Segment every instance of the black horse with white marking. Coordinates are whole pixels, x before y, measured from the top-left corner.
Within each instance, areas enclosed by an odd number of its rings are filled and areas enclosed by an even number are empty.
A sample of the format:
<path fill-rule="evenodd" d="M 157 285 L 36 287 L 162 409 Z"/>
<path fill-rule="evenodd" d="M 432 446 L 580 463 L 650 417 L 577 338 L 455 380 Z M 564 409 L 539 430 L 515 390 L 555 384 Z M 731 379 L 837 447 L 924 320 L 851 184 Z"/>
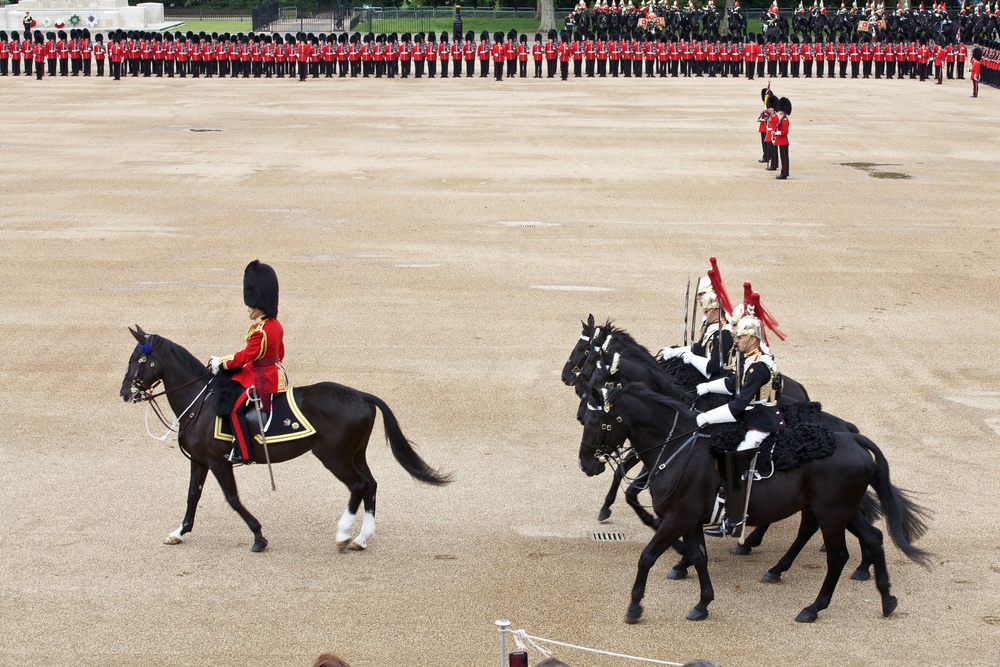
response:
<path fill-rule="evenodd" d="M 409 474 L 418 480 L 433 485 L 442 485 L 450 482 L 450 477 L 435 470 L 423 461 L 403 434 L 395 417 L 385 402 L 375 396 L 338 384 L 328 382 L 295 388 L 295 395 L 300 410 L 317 431 L 309 437 L 269 445 L 270 461 L 278 464 L 311 451 L 350 491 L 349 502 L 337 525 L 336 543 L 339 550 L 363 550 L 375 530 L 376 483 L 366 460 L 366 451 L 376 416 L 376 408 L 381 410 L 387 439 L 394 457 Z M 205 365 L 181 346 L 157 335 L 147 334 L 138 326 L 130 331 L 138 343 L 131 354 L 120 392 L 123 401 L 135 403 L 154 400 L 158 395 L 165 397 L 175 415 L 179 448 L 192 461 L 186 513 L 180 527 L 168 536 L 167 543 L 176 544 L 193 528 L 196 510 L 209 470 L 215 476 L 228 503 L 244 519 L 254 536 L 252 551 L 260 553 L 267 545 L 260 523 L 240 502 L 232 464 L 225 457 L 232 445 L 214 437 L 215 417 L 211 397 L 216 384 Z M 361 531 L 353 540 L 350 535 L 357 512 L 363 501 L 365 511 Z M 265 463 L 262 448 L 255 448 L 256 463 Z M 161 382 L 164 389 L 159 395 L 151 393 Z"/>

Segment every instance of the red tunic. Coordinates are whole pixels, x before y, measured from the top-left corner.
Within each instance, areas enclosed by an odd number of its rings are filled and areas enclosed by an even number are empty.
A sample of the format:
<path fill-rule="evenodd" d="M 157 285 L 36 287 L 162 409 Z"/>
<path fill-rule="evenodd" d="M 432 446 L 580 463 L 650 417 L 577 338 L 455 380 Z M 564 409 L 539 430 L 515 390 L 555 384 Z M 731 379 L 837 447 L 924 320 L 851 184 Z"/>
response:
<path fill-rule="evenodd" d="M 240 369 L 232 379 L 244 387 L 259 386 L 258 376 L 262 376 L 268 395 L 286 391 L 288 384 L 287 377 L 282 362 L 284 355 L 282 325 L 275 319 L 264 318 L 250 325 L 246 335 L 246 347 L 235 354 L 221 360 L 221 367 L 228 370 Z"/>

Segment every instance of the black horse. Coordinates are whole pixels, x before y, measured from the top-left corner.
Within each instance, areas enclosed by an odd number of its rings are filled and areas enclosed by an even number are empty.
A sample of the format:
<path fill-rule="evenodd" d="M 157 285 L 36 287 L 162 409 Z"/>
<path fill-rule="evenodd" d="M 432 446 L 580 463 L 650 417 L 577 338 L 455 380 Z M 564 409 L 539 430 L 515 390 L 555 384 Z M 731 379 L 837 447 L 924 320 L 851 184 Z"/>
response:
<path fill-rule="evenodd" d="M 336 543 L 339 550 L 363 550 L 375 530 L 376 483 L 366 460 L 366 450 L 375 421 L 377 408 L 382 411 L 385 431 L 393 455 L 403 468 L 419 481 L 434 485 L 447 484 L 451 478 L 435 470 L 422 460 L 403 434 L 395 417 L 387 405 L 378 397 L 338 384 L 328 382 L 294 388 L 299 409 L 317 431 L 310 437 L 269 445 L 270 461 L 276 463 L 288 461 L 310 451 L 351 490 L 349 502 L 337 525 Z M 164 396 L 175 416 L 179 448 L 192 461 L 186 513 L 180 527 L 168 536 L 167 543 L 176 544 L 193 528 L 196 510 L 209 470 L 215 476 L 228 503 L 244 519 L 255 536 L 251 551 L 260 552 L 267 546 L 260 523 L 240 502 L 232 464 L 224 458 L 232 444 L 214 438 L 215 410 L 209 397 L 216 389 L 216 381 L 201 362 L 181 346 L 157 335 L 147 334 L 138 326 L 131 332 L 138 343 L 131 354 L 120 392 L 123 401 L 137 403 Z M 351 540 L 350 533 L 362 500 L 366 511 L 359 536 Z M 256 463 L 265 463 L 264 451 L 258 446 L 254 452 Z M 153 395 L 153 389 L 161 382 L 165 390 Z"/>
<path fill-rule="evenodd" d="M 665 374 L 658 374 L 640 363 L 615 353 L 611 360 L 602 358 L 593 374 L 578 413 L 578 420 L 583 424 L 586 416 L 585 402 L 600 388 L 621 387 L 632 382 L 640 382 L 655 392 L 701 410 L 712 409 L 728 399 L 718 395 L 694 396 L 671 383 Z M 781 574 L 788 570 L 801 550 L 818 529 L 812 512 L 804 509 L 796 539 L 784 557 L 764 575 L 764 581 L 770 583 L 780 581 Z M 603 521 L 610 517 L 610 508 L 625 477 L 640 461 L 634 449 L 630 449 L 614 467 L 612 484 L 597 518 Z M 639 493 L 648 487 L 648 470 L 644 469 L 626 488 L 624 494 L 627 502 L 636 512 L 644 524 L 655 529 L 661 522 L 647 512 L 638 499 Z M 859 432 L 854 424 L 821 410 L 808 416 L 834 431 L 855 434 Z M 760 545 L 769 525 L 758 525 L 746 539 L 730 551 L 737 555 L 747 555 Z M 863 502 L 862 513 L 869 524 L 882 517 L 881 506 L 868 494 Z M 864 581 L 870 578 L 871 559 L 862 541 L 862 559 L 850 578 Z M 685 578 L 691 563 L 683 559 L 668 573 L 668 578 L 675 580 Z M 787 412 L 795 410 L 798 402 L 782 397 L 780 403 Z"/>
<path fill-rule="evenodd" d="M 729 32 L 741 41 L 745 39 L 747 28 L 747 19 L 740 11 L 732 8 L 727 8 L 727 25 Z"/>
<path fill-rule="evenodd" d="M 654 511 L 663 521 L 640 558 L 625 622 L 634 623 L 640 619 L 649 570 L 667 548 L 682 538 L 687 557 L 699 575 L 700 599 L 686 617 L 691 620 L 705 619 L 714 594 L 709 574 L 702 526 L 708 521 L 721 480 L 709 449 L 701 440 L 710 434 L 697 428 L 693 414 L 685 404 L 657 395 L 639 383 L 604 392 L 603 407 L 589 409 L 579 452 L 579 466 L 589 476 L 603 472 L 606 458 L 617 454 L 628 439 L 646 466 L 655 472 L 650 481 Z M 930 555 L 910 543 L 926 530 L 918 509 L 890 482 L 888 463 L 874 443 L 859 444 L 854 434 L 835 433 L 836 448 L 829 457 L 810 461 L 792 470 L 775 472 L 769 481 L 756 483 L 748 511 L 749 520 L 755 524 L 773 523 L 809 507 L 822 532 L 827 552 L 827 573 L 816 600 L 797 615 L 798 622 L 813 622 L 828 605 L 848 557 L 844 533 L 848 527 L 860 537 L 875 564 L 876 584 L 882 599 L 882 615 L 889 616 L 898 604 L 892 595 L 880 533 L 865 521 L 858 509 L 871 483 L 884 509 L 891 538 L 909 559 L 925 564 Z"/>

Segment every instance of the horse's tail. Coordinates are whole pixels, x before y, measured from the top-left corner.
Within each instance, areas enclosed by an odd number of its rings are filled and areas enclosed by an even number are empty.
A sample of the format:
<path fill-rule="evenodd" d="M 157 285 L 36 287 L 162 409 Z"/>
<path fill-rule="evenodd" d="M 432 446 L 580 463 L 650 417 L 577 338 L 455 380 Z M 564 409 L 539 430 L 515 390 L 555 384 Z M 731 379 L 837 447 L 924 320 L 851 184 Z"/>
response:
<path fill-rule="evenodd" d="M 874 494 L 870 488 L 863 497 L 858 509 L 862 517 L 867 523 L 872 524 L 884 517 L 884 510 L 875 493 Z"/>
<path fill-rule="evenodd" d="M 452 481 L 451 476 L 440 472 L 430 467 L 418 454 L 402 432 L 397 420 L 389 407 L 381 398 L 360 391 L 362 397 L 366 402 L 379 408 L 382 412 L 385 434 L 394 457 L 401 466 L 412 476 L 420 481 L 434 485 L 443 485 Z"/>
<path fill-rule="evenodd" d="M 911 544 L 925 534 L 927 530 L 926 518 L 930 515 L 929 511 L 912 500 L 909 493 L 897 488 L 891 483 L 888 462 L 877 445 L 864 435 L 858 434 L 853 438 L 874 456 L 876 464 L 871 483 L 877 494 L 883 510 L 890 536 L 899 549 L 910 559 L 924 565 L 928 565 L 932 555 Z"/>

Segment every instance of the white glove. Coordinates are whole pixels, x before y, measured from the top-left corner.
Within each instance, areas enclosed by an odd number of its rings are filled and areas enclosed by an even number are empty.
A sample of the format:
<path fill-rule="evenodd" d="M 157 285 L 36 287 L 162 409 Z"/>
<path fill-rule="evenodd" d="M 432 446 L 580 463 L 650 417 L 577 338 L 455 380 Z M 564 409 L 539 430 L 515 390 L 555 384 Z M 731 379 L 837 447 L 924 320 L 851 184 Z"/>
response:
<path fill-rule="evenodd" d="M 660 358 L 664 360 L 682 356 L 685 353 L 690 351 L 690 346 L 663 348 L 660 351 Z"/>
<path fill-rule="evenodd" d="M 700 397 L 710 392 L 708 385 L 708 383 L 699 383 L 696 388 L 697 393 Z"/>
<path fill-rule="evenodd" d="M 697 355 L 691 352 L 685 353 L 683 358 L 685 363 L 692 366 L 701 372 L 703 376 L 707 379 L 711 376 L 710 375 L 707 370 L 707 366 L 709 362 L 708 358 Z"/>
<path fill-rule="evenodd" d="M 708 424 L 731 423 L 736 422 L 736 418 L 732 414 L 729 408 L 728 404 L 726 404 L 703 413 L 698 414 L 696 418 L 696 422 L 699 427 Z"/>
<path fill-rule="evenodd" d="M 726 384 L 726 378 L 720 378 L 715 380 L 703 383 L 697 385 L 697 390 L 699 395 L 704 395 L 705 393 L 709 393 L 727 395 L 732 395 Z"/>
<path fill-rule="evenodd" d="M 209 363 L 211 368 L 211 371 L 213 375 L 217 374 L 220 368 L 221 359 L 216 356 L 212 356 Z"/>

